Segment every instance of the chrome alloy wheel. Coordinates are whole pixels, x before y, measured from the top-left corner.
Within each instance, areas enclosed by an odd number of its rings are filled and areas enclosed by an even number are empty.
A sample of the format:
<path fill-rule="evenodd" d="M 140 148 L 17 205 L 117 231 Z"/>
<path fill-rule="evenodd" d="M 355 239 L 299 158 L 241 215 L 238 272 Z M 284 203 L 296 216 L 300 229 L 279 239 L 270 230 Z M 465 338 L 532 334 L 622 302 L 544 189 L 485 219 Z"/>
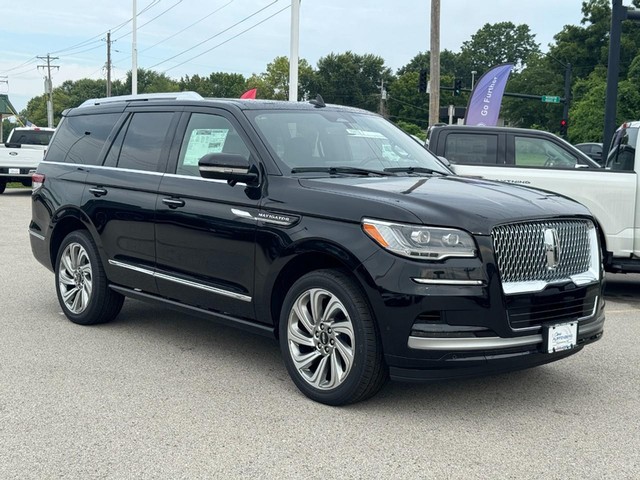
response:
<path fill-rule="evenodd" d="M 355 346 L 355 337 L 353 324 L 345 307 L 338 297 L 324 289 L 314 288 L 305 291 L 297 298 L 289 314 L 287 329 L 287 338 L 290 354 L 296 369 L 302 378 L 310 385 L 321 390 L 331 390 L 342 384 L 347 377 L 353 365 Z"/>
<path fill-rule="evenodd" d="M 67 309 L 74 314 L 81 314 L 87 307 L 91 298 L 93 284 L 92 269 L 89 257 L 84 247 L 79 243 L 74 242 L 67 245 L 60 259 L 58 278 L 60 294 Z"/>

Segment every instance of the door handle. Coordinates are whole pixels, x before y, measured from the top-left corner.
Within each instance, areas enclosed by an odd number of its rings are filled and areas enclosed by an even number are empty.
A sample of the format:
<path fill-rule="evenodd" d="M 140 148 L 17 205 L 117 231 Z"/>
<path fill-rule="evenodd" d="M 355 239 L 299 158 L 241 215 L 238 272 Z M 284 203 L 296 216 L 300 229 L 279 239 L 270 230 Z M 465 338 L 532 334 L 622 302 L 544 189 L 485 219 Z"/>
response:
<path fill-rule="evenodd" d="M 168 206 L 170 207 L 168 208 L 174 209 L 185 206 L 185 201 L 180 199 L 172 198 L 163 198 L 161 202 Z"/>
<path fill-rule="evenodd" d="M 90 188 L 89 191 L 92 194 L 96 197 L 100 197 L 105 195 L 109 192 L 105 189 L 103 188 L 93 187 L 95 188 Z"/>

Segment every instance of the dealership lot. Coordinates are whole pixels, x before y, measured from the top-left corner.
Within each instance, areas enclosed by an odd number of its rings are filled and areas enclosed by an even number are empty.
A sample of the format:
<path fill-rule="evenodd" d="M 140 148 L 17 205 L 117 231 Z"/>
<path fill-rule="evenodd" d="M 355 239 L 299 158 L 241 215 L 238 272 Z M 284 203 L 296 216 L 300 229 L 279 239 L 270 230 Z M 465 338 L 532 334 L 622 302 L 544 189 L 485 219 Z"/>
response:
<path fill-rule="evenodd" d="M 0 478 L 296 478 L 302 476 L 313 478 L 637 478 L 640 474 L 640 381 L 640 276 L 609 275 L 607 297 L 607 322 L 603 339 L 569 359 L 531 370 L 478 379 L 431 384 L 390 383 L 372 400 L 344 408 L 333 408 L 311 402 L 289 380 L 276 342 L 128 299 L 119 317 L 111 324 L 85 328 L 68 322 L 59 309 L 52 275 L 33 259 L 29 245 L 30 191 L 10 188 L 0 199 Z"/>

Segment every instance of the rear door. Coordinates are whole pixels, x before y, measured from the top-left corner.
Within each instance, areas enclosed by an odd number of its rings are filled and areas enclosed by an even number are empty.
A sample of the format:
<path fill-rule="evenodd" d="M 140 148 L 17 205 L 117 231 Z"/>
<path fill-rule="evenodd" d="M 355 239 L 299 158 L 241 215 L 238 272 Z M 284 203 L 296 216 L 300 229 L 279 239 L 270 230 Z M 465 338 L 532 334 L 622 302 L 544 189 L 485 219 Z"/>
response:
<path fill-rule="evenodd" d="M 114 283 L 152 293 L 158 292 L 154 276 L 155 260 L 155 209 L 157 192 L 167 162 L 169 149 L 180 114 L 158 107 L 141 109 L 131 109 L 120 125 L 102 166 L 90 167 L 87 178 L 83 201 L 83 209 L 90 218 L 99 236 L 108 277 Z"/>
<path fill-rule="evenodd" d="M 254 272 L 256 225 L 261 200 L 259 190 L 239 184 L 232 187 L 225 181 L 205 179 L 199 175 L 198 160 L 207 153 L 225 152 L 239 154 L 250 160 L 258 158 L 245 133 L 232 115 L 221 109 L 203 108 L 184 113 L 166 176 L 162 178 L 157 202 L 156 239 L 158 288 L 161 295 L 195 306 L 246 318 L 253 318 Z"/>

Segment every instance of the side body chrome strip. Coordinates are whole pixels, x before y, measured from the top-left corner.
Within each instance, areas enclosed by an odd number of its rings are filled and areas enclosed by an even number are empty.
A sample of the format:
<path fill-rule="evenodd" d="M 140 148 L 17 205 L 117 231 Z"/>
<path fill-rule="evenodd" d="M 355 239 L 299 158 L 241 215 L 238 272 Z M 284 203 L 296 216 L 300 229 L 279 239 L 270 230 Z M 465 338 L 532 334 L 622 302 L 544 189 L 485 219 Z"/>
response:
<path fill-rule="evenodd" d="M 248 302 L 252 302 L 252 297 L 245 295 L 206 285 L 195 282 L 182 279 L 148 269 L 109 259 L 109 264 L 118 267 L 127 269 L 158 278 L 183 285 L 194 288 L 197 288 L 212 293 L 236 299 L 241 301 Z"/>
<path fill-rule="evenodd" d="M 481 286 L 485 284 L 485 282 L 481 280 L 459 280 L 437 279 L 412 278 L 413 281 L 420 284 L 431 285 L 436 285 L 459 286 Z"/>
<path fill-rule="evenodd" d="M 408 342 L 408 348 L 424 350 L 448 350 L 467 351 L 491 349 L 499 349 L 539 344 L 543 341 L 542 334 L 511 338 L 493 337 L 457 338 L 430 338 L 410 336 Z"/>

